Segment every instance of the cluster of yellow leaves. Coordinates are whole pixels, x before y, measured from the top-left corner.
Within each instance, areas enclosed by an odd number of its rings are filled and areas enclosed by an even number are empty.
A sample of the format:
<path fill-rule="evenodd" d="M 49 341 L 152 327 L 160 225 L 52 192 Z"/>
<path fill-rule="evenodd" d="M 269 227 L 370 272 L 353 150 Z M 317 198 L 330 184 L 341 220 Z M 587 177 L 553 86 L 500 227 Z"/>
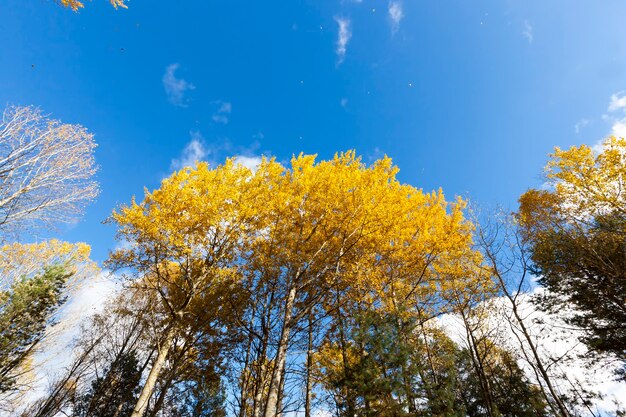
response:
<path fill-rule="evenodd" d="M 595 154 L 589 146 L 572 147 L 568 150 L 556 149 L 546 167 L 547 176 L 552 185 L 559 200 L 563 202 L 563 208 L 569 210 L 577 217 L 581 217 L 603 214 L 616 210 L 622 213 L 626 213 L 626 149 L 626 138 L 609 137 L 602 145 L 602 152 Z"/>
<path fill-rule="evenodd" d="M 322 345 L 313 355 L 313 366 L 312 373 L 317 382 L 322 384 L 328 389 L 333 389 L 332 385 L 341 379 L 345 372 L 349 369 L 356 369 L 365 352 L 361 352 L 355 344 L 348 340 L 346 346 L 342 349 L 339 343 L 326 340 Z"/>
<path fill-rule="evenodd" d="M 78 0 L 60 0 L 61 5 L 65 7 L 67 7 L 73 10 L 74 11 L 78 11 L 79 9 L 84 7 L 84 3 Z M 110 3 L 116 8 L 120 7 L 121 8 L 127 8 L 127 6 L 124 1 L 126 0 L 109 0 Z"/>
<path fill-rule="evenodd" d="M 212 170 L 204 163 L 198 164 L 196 169 L 188 168 L 175 173 L 163 181 L 160 189 L 146 193 L 144 200 L 140 204 L 133 200 L 131 204 L 113 213 L 112 218 L 119 226 L 118 238 L 132 244 L 111 254 L 110 261 L 115 265 L 132 267 L 144 273 L 156 272 L 156 268 L 163 268 L 162 272 L 166 273 L 168 268 L 190 259 L 204 259 L 208 263 L 227 262 L 246 226 L 244 219 L 251 217 L 248 213 L 252 189 L 251 172 L 229 161 L 224 165 Z"/>
<path fill-rule="evenodd" d="M 623 216 L 626 212 L 626 139 L 610 137 L 603 142 L 601 152 L 596 153 L 593 149 L 585 145 L 571 147 L 568 151 L 556 148 L 545 168 L 549 189 L 545 190 L 530 189 L 520 197 L 520 208 L 519 219 L 521 223 L 531 235 L 538 235 L 541 226 L 586 228 L 594 217 L 615 213 Z"/>
<path fill-rule="evenodd" d="M 15 243 L 5 245 L 0 248 L 0 288 L 6 288 L 16 279 L 23 277 L 31 277 L 42 272 L 44 267 L 55 265 L 66 265 L 74 276 L 95 273 L 98 269 L 96 264 L 89 259 L 90 251 L 90 246 L 84 243 L 70 243 L 54 239 L 43 241 L 44 242 L 27 244 Z"/>

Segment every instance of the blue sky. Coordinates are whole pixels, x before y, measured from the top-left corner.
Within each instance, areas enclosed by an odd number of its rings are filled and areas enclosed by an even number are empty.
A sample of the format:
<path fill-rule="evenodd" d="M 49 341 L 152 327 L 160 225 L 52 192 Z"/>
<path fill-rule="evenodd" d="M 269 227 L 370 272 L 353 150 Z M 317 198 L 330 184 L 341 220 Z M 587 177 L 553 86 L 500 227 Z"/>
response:
<path fill-rule="evenodd" d="M 102 261 L 113 246 L 113 226 L 100 224 L 116 206 L 142 194 L 144 185 L 152 190 L 174 168 L 198 156 L 216 163 L 233 154 L 251 161 L 263 153 L 284 160 L 299 152 L 316 153 L 325 159 L 342 150 L 355 149 L 368 161 L 387 153 L 401 169 L 400 180 L 429 190 L 441 187 L 450 198 L 461 194 L 481 204 L 514 207 L 517 198 L 526 188 L 541 185 L 541 169 L 553 147 L 596 142 L 612 131 L 625 131 L 626 49 L 626 4 L 622 1 L 535 1 L 347 0 L 254 2 L 199 0 L 171 1 L 131 0 L 128 10 L 115 10 L 104 0 L 92 0 L 77 14 L 46 0 L 3 0 L 0 4 L 0 103 L 38 106 L 57 119 L 83 125 L 96 135 L 101 194 L 79 223 L 61 230 L 60 238 L 91 243 L 95 260 Z"/>

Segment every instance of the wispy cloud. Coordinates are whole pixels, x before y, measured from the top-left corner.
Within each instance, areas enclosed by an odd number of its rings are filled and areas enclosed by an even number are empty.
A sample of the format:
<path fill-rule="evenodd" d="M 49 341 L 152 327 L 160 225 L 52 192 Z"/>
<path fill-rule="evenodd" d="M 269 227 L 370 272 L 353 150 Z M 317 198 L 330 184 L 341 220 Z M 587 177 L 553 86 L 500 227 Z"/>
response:
<path fill-rule="evenodd" d="M 204 160 L 209 156 L 210 152 L 202 135 L 199 131 L 195 130 L 190 132 L 191 138 L 183 150 L 179 158 L 174 159 L 171 161 L 170 168 L 173 171 L 179 170 L 186 167 L 193 166 L 199 161 Z"/>
<path fill-rule="evenodd" d="M 574 125 L 575 134 L 579 134 L 581 130 L 582 129 L 590 124 L 590 120 L 584 118 L 580 120 Z"/>
<path fill-rule="evenodd" d="M 194 130 L 190 132 L 190 139 L 183 149 L 179 157 L 172 159 L 169 170 L 174 171 L 182 169 L 186 167 L 194 167 L 197 162 L 204 161 L 208 163 L 212 166 L 216 166 L 222 163 L 228 158 L 233 158 L 236 164 L 242 165 L 254 171 L 262 160 L 262 156 L 257 154 L 256 151 L 260 145 L 256 141 L 252 146 L 246 147 L 233 147 L 227 138 L 219 141 L 220 142 L 208 143 L 199 131 Z"/>
<path fill-rule="evenodd" d="M 626 138 L 626 92 L 622 91 L 611 95 L 610 102 L 609 101 L 608 111 L 612 113 L 617 113 L 617 115 L 605 115 L 605 119 L 612 121 L 611 131 L 611 135 Z"/>
<path fill-rule="evenodd" d="M 349 18 L 335 17 L 335 20 L 338 26 L 338 36 L 336 44 L 336 53 L 338 57 L 338 64 L 342 63 L 345 58 L 346 53 L 348 44 L 352 36 L 351 22 Z"/>
<path fill-rule="evenodd" d="M 603 120 L 611 124 L 609 135 L 619 137 L 626 138 L 626 91 L 622 91 L 611 95 L 608 107 L 608 113 L 601 116 Z M 603 150 L 603 146 L 604 138 L 592 146 L 595 152 L 600 152 Z"/>
<path fill-rule="evenodd" d="M 622 91 L 611 95 L 610 102 L 608 108 L 608 112 L 613 112 L 617 111 L 621 109 L 626 109 L 626 92 Z"/>
<path fill-rule="evenodd" d="M 392 34 L 395 34 L 399 29 L 400 23 L 404 16 L 402 4 L 400 1 L 394 1 L 389 2 L 388 12 L 389 18 L 391 22 L 391 26 Z"/>
<path fill-rule="evenodd" d="M 529 43 L 532 43 L 534 38 L 533 28 L 531 24 L 530 24 L 526 19 L 523 24 L 523 28 L 522 35 L 526 38 Z"/>
<path fill-rule="evenodd" d="M 195 89 L 195 86 L 191 83 L 181 78 L 177 78 L 175 74 L 176 70 L 181 66 L 177 63 L 173 63 L 166 67 L 165 73 L 162 79 L 163 85 L 169 102 L 174 105 L 180 107 L 187 107 L 187 101 L 185 95 L 187 91 Z"/>
<path fill-rule="evenodd" d="M 212 116 L 212 120 L 216 122 L 216 123 L 220 123 L 227 124 L 229 120 L 229 116 L 232 111 L 232 104 L 229 102 L 217 101 L 213 103 L 217 105 L 217 107 L 215 111 Z"/>

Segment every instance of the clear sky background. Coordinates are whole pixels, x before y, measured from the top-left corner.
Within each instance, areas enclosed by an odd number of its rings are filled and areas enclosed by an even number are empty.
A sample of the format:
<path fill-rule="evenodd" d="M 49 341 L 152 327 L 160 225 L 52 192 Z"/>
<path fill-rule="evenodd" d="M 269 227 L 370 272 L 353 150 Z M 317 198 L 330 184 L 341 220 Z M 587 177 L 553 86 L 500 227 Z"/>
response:
<path fill-rule="evenodd" d="M 115 245 L 113 226 L 101 224 L 114 207 L 142 194 L 144 186 L 152 190 L 173 169 L 197 158 L 219 163 L 227 156 L 239 155 L 245 163 L 266 154 L 284 162 L 301 151 L 328 158 L 338 151 L 355 149 L 367 162 L 387 153 L 400 168 L 400 179 L 429 191 L 441 187 L 450 199 L 459 194 L 482 204 L 515 207 L 517 198 L 526 188 L 540 186 L 542 168 L 552 147 L 596 142 L 611 132 L 626 132 L 626 23 L 626 1 L 541 1 L 515 0 L 469 1 L 440 0 L 356 1 L 345 0 L 301 1 L 130 0 L 128 10 L 115 10 L 104 0 L 92 0 L 77 14 L 46 0 L 1 0 L 0 5 L 0 104 L 39 105 L 46 113 L 65 122 L 80 123 L 96 135 L 101 194 L 79 223 L 63 228 L 56 236 L 71 241 L 84 241 L 93 245 L 93 258 L 101 262 Z"/>

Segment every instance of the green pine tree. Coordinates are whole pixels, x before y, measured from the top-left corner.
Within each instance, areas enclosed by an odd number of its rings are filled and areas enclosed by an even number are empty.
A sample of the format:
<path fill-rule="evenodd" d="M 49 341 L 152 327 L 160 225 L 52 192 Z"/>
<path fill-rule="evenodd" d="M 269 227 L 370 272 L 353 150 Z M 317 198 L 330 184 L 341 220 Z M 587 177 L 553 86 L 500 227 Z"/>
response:
<path fill-rule="evenodd" d="M 11 390 L 23 364 L 35 347 L 43 338 L 46 327 L 52 324 L 51 316 L 65 300 L 63 296 L 63 290 L 68 279 L 71 275 L 64 266 L 58 265 L 45 268 L 43 273 L 31 278 L 24 277 L 14 282 L 9 289 L 0 292 L 0 322 L 2 326 L 0 330 L 0 393 Z"/>

